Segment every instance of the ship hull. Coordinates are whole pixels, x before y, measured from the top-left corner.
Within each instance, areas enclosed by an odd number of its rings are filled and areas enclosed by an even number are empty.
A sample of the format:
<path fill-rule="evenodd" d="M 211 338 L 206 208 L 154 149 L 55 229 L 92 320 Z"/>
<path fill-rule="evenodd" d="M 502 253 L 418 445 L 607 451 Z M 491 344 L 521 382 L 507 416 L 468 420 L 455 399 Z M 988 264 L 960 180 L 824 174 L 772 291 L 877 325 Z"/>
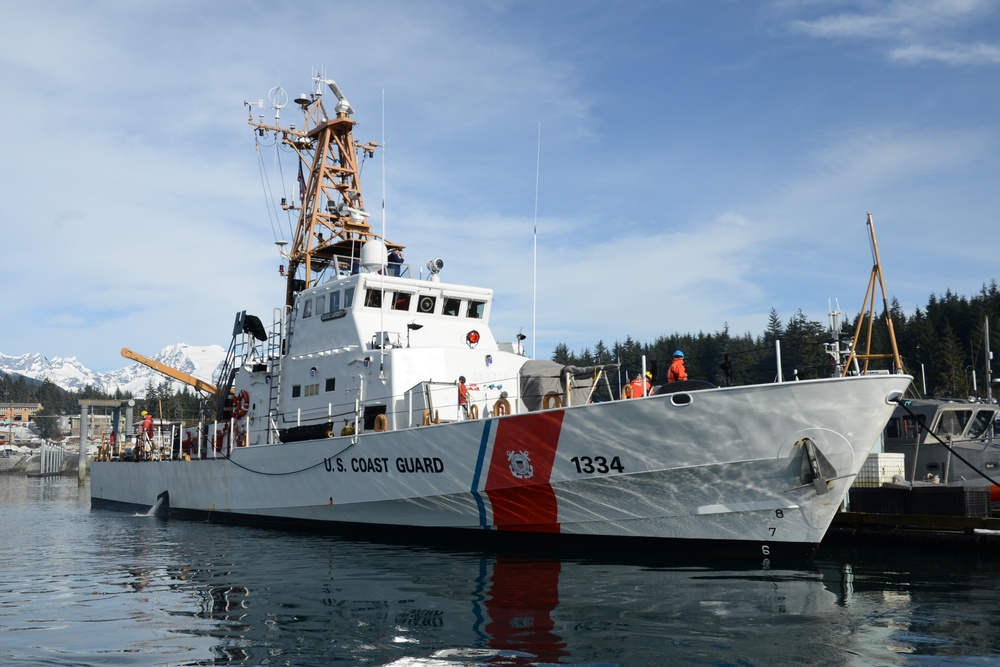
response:
<path fill-rule="evenodd" d="M 640 548 L 713 552 L 766 558 L 801 557 L 819 544 L 850 486 L 892 412 L 894 399 L 911 381 L 908 376 L 872 376 L 701 390 L 385 432 L 234 449 L 230 457 L 195 461 L 94 462 L 91 473 L 92 506 L 146 511 L 158 505 L 168 516 L 370 533 L 376 536 L 460 540 L 525 539 L 531 542 L 609 546 L 624 541 Z"/>

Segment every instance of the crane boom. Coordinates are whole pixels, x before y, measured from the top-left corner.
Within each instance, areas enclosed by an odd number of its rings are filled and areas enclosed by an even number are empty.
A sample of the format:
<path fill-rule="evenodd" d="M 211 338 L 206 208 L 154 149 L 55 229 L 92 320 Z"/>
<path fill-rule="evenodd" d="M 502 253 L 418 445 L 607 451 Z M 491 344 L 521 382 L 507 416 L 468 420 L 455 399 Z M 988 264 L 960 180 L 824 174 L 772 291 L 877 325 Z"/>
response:
<path fill-rule="evenodd" d="M 127 348 L 121 348 L 121 354 L 122 356 L 140 363 L 172 379 L 176 380 L 193 387 L 199 391 L 205 392 L 213 396 L 217 394 L 218 390 L 216 386 L 202 380 L 192 375 L 169 366 L 150 358 L 135 352 Z"/>

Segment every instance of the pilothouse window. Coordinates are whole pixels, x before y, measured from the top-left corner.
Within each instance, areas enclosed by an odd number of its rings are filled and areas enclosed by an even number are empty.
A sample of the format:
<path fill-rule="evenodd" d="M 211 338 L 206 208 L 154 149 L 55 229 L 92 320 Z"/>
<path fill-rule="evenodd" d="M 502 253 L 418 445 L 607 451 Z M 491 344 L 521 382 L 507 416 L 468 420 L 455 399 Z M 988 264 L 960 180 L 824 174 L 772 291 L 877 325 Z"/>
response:
<path fill-rule="evenodd" d="M 396 310 L 409 311 L 412 295 L 411 293 L 397 292 L 394 297 L 393 305 L 393 309 Z"/>
<path fill-rule="evenodd" d="M 442 314 L 456 317 L 459 315 L 461 303 L 460 299 L 448 297 L 445 297 L 442 310 Z"/>
<path fill-rule="evenodd" d="M 340 310 L 340 291 L 330 292 L 330 311 L 333 312 Z"/>
<path fill-rule="evenodd" d="M 355 287 L 350 287 L 345 290 L 344 297 L 344 309 L 348 309 L 352 308 L 355 291 Z"/>
<path fill-rule="evenodd" d="M 313 300 L 309 299 L 304 302 L 303 313 L 303 318 L 308 318 L 312 316 L 313 312 Z"/>
<path fill-rule="evenodd" d="M 992 410 L 978 410 L 970 427 L 968 433 L 968 437 L 973 438 L 978 438 L 984 434 L 992 422 L 996 412 Z"/>
<path fill-rule="evenodd" d="M 366 292 L 364 305 L 367 307 L 380 308 L 382 295 L 381 290 L 368 288 Z"/>
<path fill-rule="evenodd" d="M 935 431 L 937 435 L 958 435 L 962 433 L 971 416 L 971 410 L 947 410 L 942 412 L 938 425 Z"/>
<path fill-rule="evenodd" d="M 478 301 L 470 301 L 468 306 L 467 315 L 468 318 L 482 319 L 486 302 Z"/>
<path fill-rule="evenodd" d="M 921 431 L 926 421 L 926 416 L 921 414 L 914 417 L 908 415 L 903 417 L 903 437 L 910 438 L 915 438 L 919 437 Z"/>

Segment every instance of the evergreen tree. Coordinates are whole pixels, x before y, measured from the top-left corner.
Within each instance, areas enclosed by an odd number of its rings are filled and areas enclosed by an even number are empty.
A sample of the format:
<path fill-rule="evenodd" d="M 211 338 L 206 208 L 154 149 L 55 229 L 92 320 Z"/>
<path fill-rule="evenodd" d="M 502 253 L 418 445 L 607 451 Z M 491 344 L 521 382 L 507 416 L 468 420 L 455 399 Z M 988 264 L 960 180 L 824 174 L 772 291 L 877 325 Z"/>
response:
<path fill-rule="evenodd" d="M 945 324 L 943 333 L 938 343 L 936 354 L 935 372 L 939 389 L 945 397 L 962 398 L 969 395 L 969 383 L 966 375 L 963 355 L 958 339 L 951 329 L 950 325 Z"/>
<path fill-rule="evenodd" d="M 570 353 L 567 345 L 560 343 L 555 348 L 552 355 L 552 360 L 563 365 L 567 365 L 571 363 L 570 358 Z"/>
<path fill-rule="evenodd" d="M 798 310 L 790 319 L 782 340 L 783 374 L 790 378 L 796 376 L 800 379 L 827 377 L 831 374 L 829 358 L 824 349 L 824 343 L 827 337 L 825 328 L 819 322 L 808 320 L 802 311 Z"/>

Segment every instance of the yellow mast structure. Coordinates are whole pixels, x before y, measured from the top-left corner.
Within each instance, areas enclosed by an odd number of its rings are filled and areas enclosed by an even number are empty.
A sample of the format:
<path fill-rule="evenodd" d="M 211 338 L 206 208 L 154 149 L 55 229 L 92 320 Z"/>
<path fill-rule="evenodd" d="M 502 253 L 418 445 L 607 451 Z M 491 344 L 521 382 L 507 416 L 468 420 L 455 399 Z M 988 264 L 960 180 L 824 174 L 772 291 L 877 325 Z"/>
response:
<path fill-rule="evenodd" d="M 868 212 L 867 217 L 867 224 L 869 231 L 874 262 L 862 310 L 862 315 L 858 321 L 850 351 L 844 366 L 843 376 L 849 375 L 852 362 L 856 359 L 864 360 L 861 374 L 868 374 L 869 362 L 874 359 L 891 359 L 893 364 L 892 373 L 903 373 L 904 371 L 895 336 L 893 324 L 889 308 L 876 238 L 872 214 Z M 875 294 L 876 282 L 880 288 L 884 315 L 891 347 L 891 353 L 875 353 L 871 351 L 873 330 L 875 318 Z M 858 352 L 862 327 L 867 323 L 865 352 Z"/>
<path fill-rule="evenodd" d="M 293 101 L 302 109 L 305 120 L 302 129 L 277 125 L 282 104 L 272 99 L 278 112 L 273 125 L 254 119 L 251 110 L 248 121 L 261 137 L 270 131 L 299 156 L 299 205 L 282 200 L 283 210 L 299 210 L 299 216 L 293 240 L 284 255 L 288 263 L 286 278 L 286 306 L 291 307 L 296 292 L 314 286 L 323 270 L 333 265 L 335 269 L 349 269 L 360 257 L 360 249 L 365 242 L 381 238 L 371 229 L 361 190 L 358 157 L 361 153 L 373 158 L 378 143 L 359 144 L 353 138 L 354 121 L 350 116 L 355 112 L 334 81 L 315 76 L 316 87 L 314 93 L 301 95 Z M 329 117 L 323 103 L 323 87 L 328 87 L 337 99 L 333 118 Z M 397 244 L 386 243 L 387 249 L 404 247 Z M 285 94 L 277 87 L 271 94 Z"/>

